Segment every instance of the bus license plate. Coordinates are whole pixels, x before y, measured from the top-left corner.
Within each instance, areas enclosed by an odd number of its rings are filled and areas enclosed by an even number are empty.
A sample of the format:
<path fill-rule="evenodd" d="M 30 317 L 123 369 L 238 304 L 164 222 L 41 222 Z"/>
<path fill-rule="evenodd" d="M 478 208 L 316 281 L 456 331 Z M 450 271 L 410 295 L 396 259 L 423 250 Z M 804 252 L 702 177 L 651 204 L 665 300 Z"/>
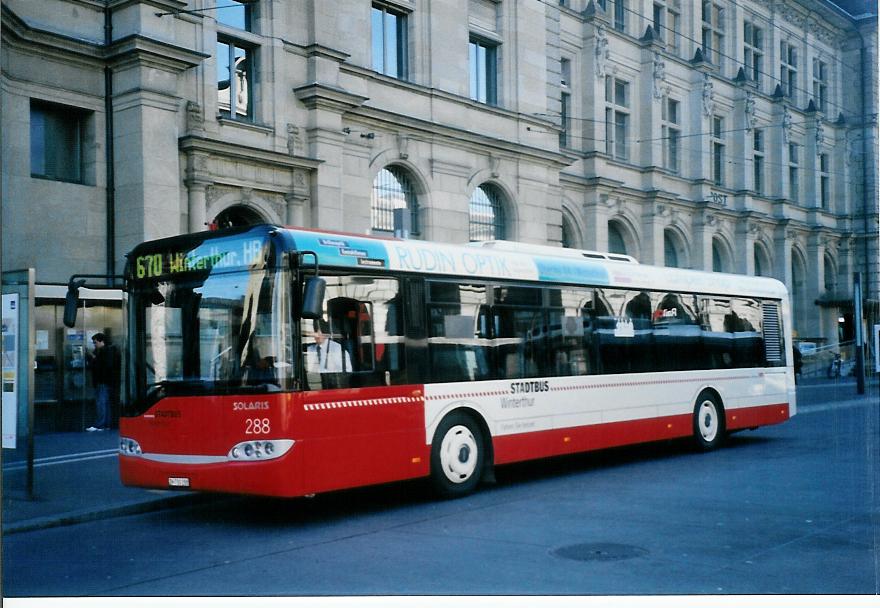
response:
<path fill-rule="evenodd" d="M 168 477 L 168 485 L 172 487 L 190 487 L 190 482 L 189 478 L 181 477 Z"/>

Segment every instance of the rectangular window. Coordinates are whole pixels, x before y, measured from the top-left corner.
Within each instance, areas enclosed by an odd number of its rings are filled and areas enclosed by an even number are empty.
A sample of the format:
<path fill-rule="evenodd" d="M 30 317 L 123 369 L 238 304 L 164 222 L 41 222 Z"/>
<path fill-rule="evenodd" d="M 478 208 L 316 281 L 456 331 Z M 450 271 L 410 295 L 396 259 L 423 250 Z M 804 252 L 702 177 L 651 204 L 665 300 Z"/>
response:
<path fill-rule="evenodd" d="M 571 88 L 571 60 L 562 58 L 560 61 L 560 82 L 562 87 Z"/>
<path fill-rule="evenodd" d="M 484 380 L 492 377 L 491 362 L 492 343 L 488 319 L 487 290 L 484 285 L 461 284 L 441 281 L 429 281 L 427 285 L 427 301 L 429 330 L 428 349 L 432 382 L 454 382 Z"/>
<path fill-rule="evenodd" d="M 301 330 L 304 337 L 303 352 L 308 389 L 384 386 L 388 377 L 394 385 L 405 381 L 404 333 L 402 303 L 397 280 L 359 276 L 325 276 L 327 282 L 323 308 L 326 316 L 319 321 L 301 320 Z"/>
<path fill-rule="evenodd" d="M 819 59 L 813 59 L 813 99 L 818 110 L 825 112 L 827 104 L 828 74 L 827 64 Z"/>
<path fill-rule="evenodd" d="M 725 144 L 724 121 L 723 117 L 717 116 L 713 116 L 712 145 L 712 177 L 713 181 L 716 185 L 723 186 L 725 182 L 725 168 L 726 164 L 725 157 Z"/>
<path fill-rule="evenodd" d="M 606 108 L 606 153 L 617 159 L 628 160 L 629 105 L 629 83 L 606 75 L 605 86 Z"/>
<path fill-rule="evenodd" d="M 755 129 L 753 133 L 753 189 L 756 194 L 760 195 L 764 195 L 764 132 L 760 129 Z"/>
<path fill-rule="evenodd" d="M 677 56 L 681 53 L 680 42 L 681 18 L 679 9 L 674 6 L 667 6 L 667 30 L 665 38 L 667 45 L 667 50 L 672 54 Z"/>
<path fill-rule="evenodd" d="M 761 76 L 763 72 L 763 29 L 746 20 L 744 23 L 744 70 L 747 76 L 757 84 L 760 90 L 761 82 Z"/>
<path fill-rule="evenodd" d="M 539 288 L 515 286 L 494 288 L 494 305 L 492 309 L 492 334 L 495 339 L 494 357 L 496 364 L 496 373 L 498 378 L 529 378 L 547 375 L 549 354 L 547 350 L 546 329 L 542 298 L 543 290 Z"/>
<path fill-rule="evenodd" d="M 560 143 L 560 147 L 564 147 L 568 148 L 572 147 L 571 134 L 571 95 L 568 93 L 561 93 L 561 120 Z"/>
<path fill-rule="evenodd" d="M 627 14 L 626 0 L 614 0 L 614 28 L 619 31 L 626 32 Z"/>
<path fill-rule="evenodd" d="M 225 0 L 217 3 L 216 13 L 217 23 L 245 31 L 252 31 L 253 14 L 256 3 L 252 0 L 243 1 L 237 0 Z"/>
<path fill-rule="evenodd" d="M 561 120 L 560 125 L 560 147 L 572 147 L 571 134 L 571 61 L 564 58 L 560 60 L 560 86 L 561 90 L 560 99 L 560 116 Z"/>
<path fill-rule="evenodd" d="M 700 298 L 701 316 L 703 320 L 703 329 L 702 333 L 705 357 L 710 367 L 715 369 L 729 368 L 759 367 L 765 365 L 764 340 L 762 333 L 763 313 L 760 301 L 744 298 L 705 297 Z"/>
<path fill-rule="evenodd" d="M 254 66 L 254 51 L 237 41 L 220 37 L 217 42 L 216 52 L 217 68 L 218 107 L 221 116 L 233 119 L 250 121 L 254 119 L 253 88 Z"/>
<path fill-rule="evenodd" d="M 829 209 L 830 203 L 830 181 L 829 158 L 829 154 L 819 154 L 819 203 L 821 208 L 826 210 Z"/>
<path fill-rule="evenodd" d="M 679 168 L 680 133 L 679 114 L 679 102 L 666 97 L 663 99 L 662 112 L 662 136 L 664 144 L 663 149 L 663 166 L 669 170 L 678 173 L 680 169 Z"/>
<path fill-rule="evenodd" d="M 796 101 L 797 83 L 798 58 L 797 49 L 786 41 L 780 41 L 780 81 L 784 94 Z"/>
<path fill-rule="evenodd" d="M 476 39 L 472 38 L 469 45 L 470 98 L 481 103 L 492 105 L 497 105 L 497 49 L 495 45 Z"/>
<path fill-rule="evenodd" d="M 88 113 L 78 109 L 39 102 L 31 100 L 30 111 L 30 144 L 31 176 L 75 183 L 84 183 L 84 149 L 85 131 Z"/>
<path fill-rule="evenodd" d="M 584 287 L 566 287 L 547 289 L 549 305 L 547 311 L 549 318 L 547 337 L 547 349 L 550 356 L 548 375 L 561 376 L 570 376 L 585 375 L 592 372 L 592 359 L 591 355 L 593 331 L 589 315 L 592 308 L 593 289 Z"/>
<path fill-rule="evenodd" d="M 407 30 L 406 25 L 407 19 L 405 14 L 392 10 L 380 4 L 373 4 L 371 16 L 372 34 L 372 62 L 374 71 L 399 79 L 405 79 L 407 75 Z"/>
<path fill-rule="evenodd" d="M 789 154 L 789 199 L 793 201 L 797 201 L 800 199 L 799 184 L 799 146 L 796 144 L 789 144 L 788 148 Z"/>
<path fill-rule="evenodd" d="M 654 30 L 655 37 L 661 41 L 665 39 L 665 31 L 666 27 L 665 20 L 665 7 L 663 3 L 654 2 L 653 7 L 653 17 L 652 26 Z"/>
<path fill-rule="evenodd" d="M 703 0 L 701 4 L 702 36 L 702 46 L 705 59 L 717 66 L 722 67 L 722 61 L 724 53 L 725 28 L 724 24 L 725 18 L 724 8 L 719 4 L 710 0 Z"/>

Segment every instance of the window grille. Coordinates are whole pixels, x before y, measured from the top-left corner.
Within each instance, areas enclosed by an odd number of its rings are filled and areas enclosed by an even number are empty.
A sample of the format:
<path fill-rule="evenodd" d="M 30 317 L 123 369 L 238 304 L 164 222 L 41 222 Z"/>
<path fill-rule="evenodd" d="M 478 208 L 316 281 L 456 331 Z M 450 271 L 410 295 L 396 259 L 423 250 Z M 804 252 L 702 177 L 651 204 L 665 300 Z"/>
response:
<path fill-rule="evenodd" d="M 381 170 L 376 177 L 373 185 L 371 211 L 372 230 L 387 232 L 394 232 L 394 209 L 409 209 L 411 216 L 410 235 L 414 236 L 420 234 L 418 202 L 412 182 L 405 172 L 395 167 L 389 167 Z"/>
<path fill-rule="evenodd" d="M 470 201 L 470 231 L 470 241 L 502 240 L 506 238 L 504 210 L 500 194 L 492 186 L 482 185 L 475 190 Z"/>

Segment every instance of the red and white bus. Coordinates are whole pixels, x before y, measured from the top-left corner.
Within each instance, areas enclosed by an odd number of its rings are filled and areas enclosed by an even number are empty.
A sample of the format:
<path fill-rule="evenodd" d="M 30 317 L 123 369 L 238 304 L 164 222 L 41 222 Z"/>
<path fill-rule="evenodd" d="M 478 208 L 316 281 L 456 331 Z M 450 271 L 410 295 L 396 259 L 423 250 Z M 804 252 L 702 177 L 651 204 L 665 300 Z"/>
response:
<path fill-rule="evenodd" d="M 500 242 L 464 246 L 269 226 L 260 226 L 182 236 L 144 243 L 129 253 L 126 275 L 127 311 L 127 393 L 120 425 L 120 471 L 125 485 L 294 497 L 410 478 L 430 477 L 441 495 L 468 494 L 497 465 L 641 442 L 692 437 L 701 450 L 715 449 L 729 432 L 783 422 L 796 413 L 790 307 L 785 287 L 777 280 L 645 266 L 620 256 Z M 343 360 L 328 368 L 315 346 L 314 329 L 319 326 L 336 346 L 322 345 Z"/>

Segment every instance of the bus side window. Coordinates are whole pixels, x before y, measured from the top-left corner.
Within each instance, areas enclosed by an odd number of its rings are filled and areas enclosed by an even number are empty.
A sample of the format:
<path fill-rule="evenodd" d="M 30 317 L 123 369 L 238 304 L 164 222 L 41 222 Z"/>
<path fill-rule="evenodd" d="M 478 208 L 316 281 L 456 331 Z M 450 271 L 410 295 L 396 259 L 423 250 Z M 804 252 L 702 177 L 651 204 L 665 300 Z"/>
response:
<path fill-rule="evenodd" d="M 700 368 L 703 363 L 703 333 L 695 310 L 694 295 L 674 293 L 654 293 L 656 304 L 653 315 L 654 356 L 656 368 L 660 371 L 682 371 Z"/>
<path fill-rule="evenodd" d="M 486 300 L 486 288 L 482 285 L 459 284 L 441 281 L 429 281 L 427 285 L 428 333 L 428 354 L 432 382 L 458 382 L 488 379 L 489 373 L 487 321 L 485 312 Z"/>
<path fill-rule="evenodd" d="M 548 329 L 543 309 L 543 291 L 539 288 L 519 286 L 503 286 L 495 288 L 493 315 L 494 319 L 496 372 L 499 378 L 528 378 L 551 374 L 546 336 Z"/>
<path fill-rule="evenodd" d="M 548 309 L 549 325 L 547 350 L 550 356 L 551 374 L 558 376 L 572 376 L 589 374 L 592 367 L 590 354 L 591 344 L 592 323 L 589 311 L 592 307 L 592 290 L 572 287 L 560 289 L 548 289 L 549 305 Z"/>

